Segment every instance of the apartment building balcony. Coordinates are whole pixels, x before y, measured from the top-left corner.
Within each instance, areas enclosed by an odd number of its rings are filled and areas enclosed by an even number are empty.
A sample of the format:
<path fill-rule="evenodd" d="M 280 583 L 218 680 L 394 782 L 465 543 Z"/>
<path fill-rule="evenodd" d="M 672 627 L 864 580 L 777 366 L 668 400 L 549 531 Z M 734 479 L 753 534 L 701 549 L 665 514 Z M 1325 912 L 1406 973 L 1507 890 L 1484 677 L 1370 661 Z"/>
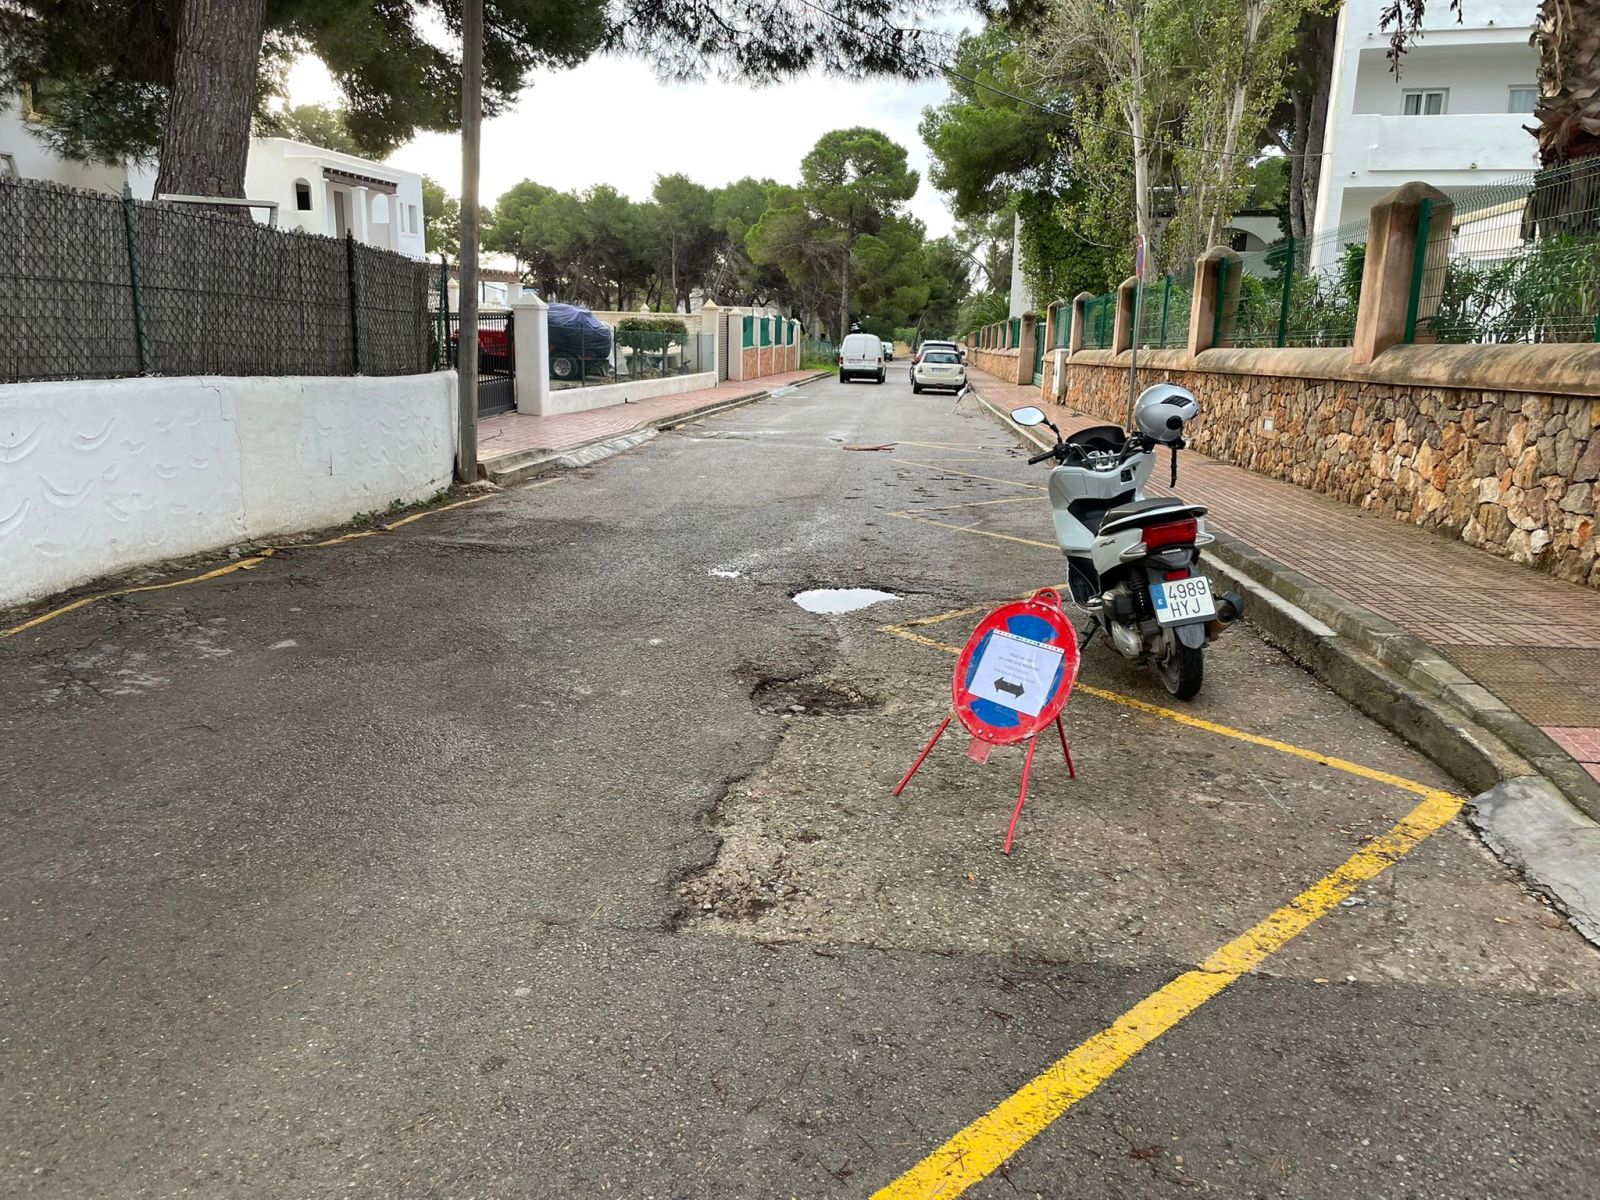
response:
<path fill-rule="evenodd" d="M 1343 181 L 1346 186 L 1394 186 L 1413 178 L 1426 178 L 1442 186 L 1492 182 L 1508 173 L 1528 172 L 1537 166 L 1536 139 L 1523 128 L 1533 120 L 1528 114 L 1465 113 L 1430 116 L 1397 116 L 1373 114 L 1351 114 L 1341 119 Z"/>

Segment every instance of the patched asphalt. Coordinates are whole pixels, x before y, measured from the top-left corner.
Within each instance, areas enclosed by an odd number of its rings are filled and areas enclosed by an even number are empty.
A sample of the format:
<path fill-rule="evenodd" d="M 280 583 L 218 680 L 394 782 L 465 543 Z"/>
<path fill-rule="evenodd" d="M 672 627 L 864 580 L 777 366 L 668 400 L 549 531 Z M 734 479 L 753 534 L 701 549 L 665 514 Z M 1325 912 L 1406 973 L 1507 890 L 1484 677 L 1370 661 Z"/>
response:
<path fill-rule="evenodd" d="M 825 382 L 684 428 L 586 469 L 343 546 L 296 550 L 220 580 L 98 603 L 0 643 L 0 1080 L 0 1194 L 53 1196 L 866 1197 L 1149 993 L 1333 868 L 1417 802 L 1405 791 L 1083 694 L 1067 710 L 1079 780 L 1043 742 L 1013 857 L 998 854 L 1020 771 L 1016 750 L 977 767 L 949 736 L 900 799 L 889 794 L 947 704 L 951 656 L 882 628 L 1060 583 L 1043 494 L 1016 485 L 1044 482 L 991 422 L 941 396 L 913 397 L 899 370 L 884 387 Z M 1157 1041 L 968 1196 L 1600 1196 L 1600 959 L 1456 822 Z M 1206 689 L 1186 712 L 1439 787 L 1448 779 L 1242 628 L 1211 649 Z M 1092 647 L 1083 681 L 1155 705 L 1169 703 L 1153 676 Z M 846 615 L 803 612 L 793 593 L 833 586 L 882 588 L 900 598 Z M 972 617 L 916 628 L 959 644 Z"/>

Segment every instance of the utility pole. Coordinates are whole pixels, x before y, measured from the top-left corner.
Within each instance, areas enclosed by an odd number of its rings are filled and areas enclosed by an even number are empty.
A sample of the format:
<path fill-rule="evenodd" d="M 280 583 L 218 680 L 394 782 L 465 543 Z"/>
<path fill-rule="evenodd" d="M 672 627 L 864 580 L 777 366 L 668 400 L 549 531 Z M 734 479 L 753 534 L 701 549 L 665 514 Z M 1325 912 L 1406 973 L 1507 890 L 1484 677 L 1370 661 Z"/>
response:
<path fill-rule="evenodd" d="M 460 220 L 459 338 L 458 363 L 459 429 L 456 474 L 458 482 L 471 483 L 478 477 L 477 435 L 478 425 L 478 289 L 479 183 L 482 100 L 483 0 L 464 0 L 462 25 L 463 41 L 462 151 L 463 167 Z"/>
<path fill-rule="evenodd" d="M 1136 240 L 1136 283 L 1133 319 L 1127 408 L 1125 428 L 1133 429 L 1133 415 L 1137 391 L 1137 365 L 1143 313 L 1145 267 L 1148 247 L 1142 234 Z"/>

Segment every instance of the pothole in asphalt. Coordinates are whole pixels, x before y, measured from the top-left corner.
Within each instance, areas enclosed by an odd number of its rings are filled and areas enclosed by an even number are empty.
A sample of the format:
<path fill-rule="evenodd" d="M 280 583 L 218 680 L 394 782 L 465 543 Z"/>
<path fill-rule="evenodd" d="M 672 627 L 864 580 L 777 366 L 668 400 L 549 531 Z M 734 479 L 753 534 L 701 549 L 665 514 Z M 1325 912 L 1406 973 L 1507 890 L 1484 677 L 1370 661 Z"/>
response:
<path fill-rule="evenodd" d="M 882 707 L 882 701 L 866 694 L 845 683 L 803 679 L 761 679 L 752 690 L 752 700 L 762 711 L 774 714 L 787 713 L 798 716 L 833 716 L 875 710 Z"/>
<path fill-rule="evenodd" d="M 793 597 L 794 601 L 808 612 L 823 614 L 840 614 L 856 611 L 878 603 L 898 599 L 895 594 L 873 588 L 852 587 L 848 588 L 819 588 L 802 591 Z"/>

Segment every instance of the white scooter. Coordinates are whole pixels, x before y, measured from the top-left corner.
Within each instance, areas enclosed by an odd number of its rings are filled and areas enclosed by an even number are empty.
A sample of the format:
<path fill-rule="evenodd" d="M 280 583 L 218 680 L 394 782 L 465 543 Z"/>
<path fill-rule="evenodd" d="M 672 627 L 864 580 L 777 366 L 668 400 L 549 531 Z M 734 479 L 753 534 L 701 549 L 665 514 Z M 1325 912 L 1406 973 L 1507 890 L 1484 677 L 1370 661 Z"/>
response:
<path fill-rule="evenodd" d="M 1146 498 L 1142 490 L 1153 469 L 1158 445 L 1171 447 L 1173 485 L 1184 426 L 1200 411 L 1191 393 L 1175 385 L 1159 384 L 1146 389 L 1136 403 L 1131 434 L 1113 425 L 1094 426 L 1063 439 L 1058 428 L 1035 406 L 1013 410 L 1011 420 L 1023 427 L 1046 425 L 1056 434 L 1056 446 L 1030 459 L 1030 464 L 1055 459 L 1048 486 L 1058 543 L 1068 559 L 1068 579 L 1073 603 L 1088 613 L 1124 657 L 1151 662 L 1170 694 L 1186 701 L 1198 693 L 1203 682 L 1203 648 L 1243 615 L 1243 598 L 1234 592 L 1214 597 L 1210 581 L 1199 568 L 1200 548 L 1215 540 L 1204 529 L 1205 508 L 1174 498 Z"/>

